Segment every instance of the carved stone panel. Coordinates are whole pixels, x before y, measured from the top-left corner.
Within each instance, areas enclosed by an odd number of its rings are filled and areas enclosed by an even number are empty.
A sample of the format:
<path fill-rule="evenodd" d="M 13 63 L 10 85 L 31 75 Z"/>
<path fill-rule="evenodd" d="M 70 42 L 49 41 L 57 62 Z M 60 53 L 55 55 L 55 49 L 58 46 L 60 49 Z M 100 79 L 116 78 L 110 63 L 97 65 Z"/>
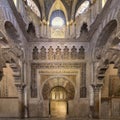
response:
<path fill-rule="evenodd" d="M 81 59 L 85 59 L 85 50 L 83 46 L 82 45 L 79 49 L 79 52 L 77 52 L 77 49 L 74 45 L 71 49 L 71 51 L 66 45 L 62 50 L 58 45 L 56 49 L 51 46 L 48 48 L 48 52 L 46 52 L 47 50 L 43 45 L 40 49 L 40 53 L 38 52 L 38 48 L 35 46 L 33 49 L 33 54 L 32 52 L 33 60 L 39 60 L 37 59 L 42 60 L 74 60 Z"/>
<path fill-rule="evenodd" d="M 45 60 L 46 58 L 46 49 L 43 45 L 40 52 L 40 58 L 41 60 Z"/>
<path fill-rule="evenodd" d="M 118 98 L 113 98 L 112 101 L 112 117 L 114 118 L 118 118 L 120 115 L 120 99 Z"/>
<path fill-rule="evenodd" d="M 108 77 L 110 78 L 109 83 L 110 81 L 109 86 L 109 96 L 112 97 L 120 97 L 120 78 L 118 76 L 112 75 Z"/>
<path fill-rule="evenodd" d="M 56 49 L 55 58 L 56 60 L 60 60 L 62 57 L 62 55 L 61 50 L 59 46 L 58 45 Z"/>
<path fill-rule="evenodd" d="M 31 73 L 31 97 L 33 98 L 37 98 L 37 69 L 40 69 L 45 70 L 43 69 L 51 70 L 52 68 L 53 72 L 55 69 L 55 73 L 57 72 L 56 69 L 61 71 L 62 72 L 64 73 L 64 69 L 67 70 L 68 68 L 68 72 L 70 70 L 74 70 L 76 69 L 81 70 L 80 74 L 81 77 L 80 82 L 81 80 L 80 84 L 81 82 L 80 87 L 80 97 L 85 98 L 86 96 L 86 90 L 87 92 L 86 87 L 86 70 L 85 66 L 86 68 L 86 63 L 83 62 L 79 63 L 64 63 L 58 62 L 56 63 L 32 63 L 31 66 L 31 70 L 32 68 Z M 74 89 L 72 88 L 73 86 L 66 84 L 66 89 L 67 89 L 69 85 L 70 89 L 69 88 L 68 93 L 70 93 L 74 92 Z M 68 95 L 71 100 L 73 98 L 69 96 L 71 95 Z M 43 97 L 46 99 L 46 96 Z M 73 76 L 72 78 L 74 78 Z M 47 88 L 49 88 L 48 86 Z M 61 70 L 62 68 L 62 71 Z M 54 72 L 53 73 L 54 75 Z M 58 74 L 59 76 L 59 73 Z M 71 80 L 72 82 L 72 79 Z"/>
<path fill-rule="evenodd" d="M 69 49 L 66 45 L 63 51 L 63 59 L 69 59 L 69 53 L 70 55 L 69 50 Z"/>
<path fill-rule="evenodd" d="M 85 57 L 85 50 L 83 46 L 81 46 L 80 50 L 79 48 L 78 59 L 84 59 Z"/>
<path fill-rule="evenodd" d="M 110 99 L 106 98 L 102 98 L 101 101 L 101 117 L 104 118 L 109 118 L 110 116 Z"/>

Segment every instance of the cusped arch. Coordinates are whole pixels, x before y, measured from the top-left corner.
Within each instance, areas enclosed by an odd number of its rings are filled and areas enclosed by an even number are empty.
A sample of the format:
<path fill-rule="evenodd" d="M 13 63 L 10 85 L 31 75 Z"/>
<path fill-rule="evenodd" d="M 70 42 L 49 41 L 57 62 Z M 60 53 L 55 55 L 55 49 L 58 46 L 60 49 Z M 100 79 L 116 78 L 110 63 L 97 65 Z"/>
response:
<path fill-rule="evenodd" d="M 41 93 L 43 97 L 44 100 L 49 100 L 50 96 L 50 93 L 52 89 L 58 86 L 58 87 L 62 87 L 66 89 L 67 93 L 67 99 L 69 100 L 74 99 L 75 93 L 75 87 L 74 83 L 67 78 L 68 77 L 62 76 L 56 76 L 58 77 L 54 76 L 52 77 L 51 77 L 46 80 L 45 81 L 42 85 L 42 89 L 41 92 L 43 93 Z"/>

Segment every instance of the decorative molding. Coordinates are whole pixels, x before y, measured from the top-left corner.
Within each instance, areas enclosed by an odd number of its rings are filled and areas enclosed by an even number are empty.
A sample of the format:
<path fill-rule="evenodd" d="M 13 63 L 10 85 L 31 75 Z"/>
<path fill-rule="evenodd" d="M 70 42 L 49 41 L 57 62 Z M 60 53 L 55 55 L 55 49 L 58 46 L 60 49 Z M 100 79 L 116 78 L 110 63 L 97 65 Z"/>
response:
<path fill-rule="evenodd" d="M 61 69 L 59 68 L 69 69 L 74 68 L 72 69 L 77 68 L 81 68 L 83 64 L 87 64 L 84 62 L 78 62 L 74 63 L 66 62 L 68 63 L 64 62 L 62 63 L 60 62 L 51 62 L 47 63 L 32 63 L 31 66 L 32 69 L 37 69 L 35 68 L 40 69 Z"/>
<path fill-rule="evenodd" d="M 31 97 L 33 98 L 37 98 L 37 69 L 46 69 L 48 70 L 53 69 L 51 70 L 56 69 L 64 69 L 62 70 L 66 69 L 64 70 L 69 69 L 80 69 L 81 71 L 80 75 L 81 77 L 81 81 L 82 81 L 80 86 L 86 88 L 84 89 L 79 88 L 82 90 L 80 91 L 81 93 L 80 97 L 84 98 L 85 96 L 86 98 L 86 90 L 87 92 L 86 87 L 86 64 L 85 62 L 75 63 L 67 63 L 69 62 L 65 63 L 57 62 L 58 63 L 53 62 L 55 63 L 31 63 Z M 63 70 L 62 72 L 64 72 Z"/>

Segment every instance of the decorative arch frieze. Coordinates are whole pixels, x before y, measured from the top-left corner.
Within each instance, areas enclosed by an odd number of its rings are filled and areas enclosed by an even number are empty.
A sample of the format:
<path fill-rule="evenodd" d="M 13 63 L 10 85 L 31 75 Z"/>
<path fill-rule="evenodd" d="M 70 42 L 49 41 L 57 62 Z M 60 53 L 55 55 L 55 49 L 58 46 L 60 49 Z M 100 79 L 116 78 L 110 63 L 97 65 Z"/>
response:
<path fill-rule="evenodd" d="M 85 49 L 82 45 L 79 49 L 78 51 L 76 47 L 77 46 L 73 46 L 70 50 L 68 47 L 69 46 L 65 46 L 62 51 L 62 47 L 61 49 L 60 46 L 56 46 L 58 47 L 56 49 L 51 46 L 50 46 L 47 51 L 46 47 L 42 46 L 40 49 L 40 51 L 37 47 L 36 45 L 33 49 L 32 56 L 33 60 L 84 60 L 86 55 L 85 53 Z"/>

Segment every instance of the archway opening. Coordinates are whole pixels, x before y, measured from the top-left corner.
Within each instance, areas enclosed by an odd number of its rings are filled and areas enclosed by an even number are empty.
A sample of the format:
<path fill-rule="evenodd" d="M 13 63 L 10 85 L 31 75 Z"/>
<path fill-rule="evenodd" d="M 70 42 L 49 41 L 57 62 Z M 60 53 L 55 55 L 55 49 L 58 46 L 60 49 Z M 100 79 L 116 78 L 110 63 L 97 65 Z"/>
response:
<path fill-rule="evenodd" d="M 68 108 L 67 103 L 67 93 L 65 89 L 66 88 L 60 87 L 62 86 L 59 86 L 55 87 L 51 90 L 50 95 L 50 115 L 53 117 L 65 117 L 67 114 L 67 106 Z"/>

